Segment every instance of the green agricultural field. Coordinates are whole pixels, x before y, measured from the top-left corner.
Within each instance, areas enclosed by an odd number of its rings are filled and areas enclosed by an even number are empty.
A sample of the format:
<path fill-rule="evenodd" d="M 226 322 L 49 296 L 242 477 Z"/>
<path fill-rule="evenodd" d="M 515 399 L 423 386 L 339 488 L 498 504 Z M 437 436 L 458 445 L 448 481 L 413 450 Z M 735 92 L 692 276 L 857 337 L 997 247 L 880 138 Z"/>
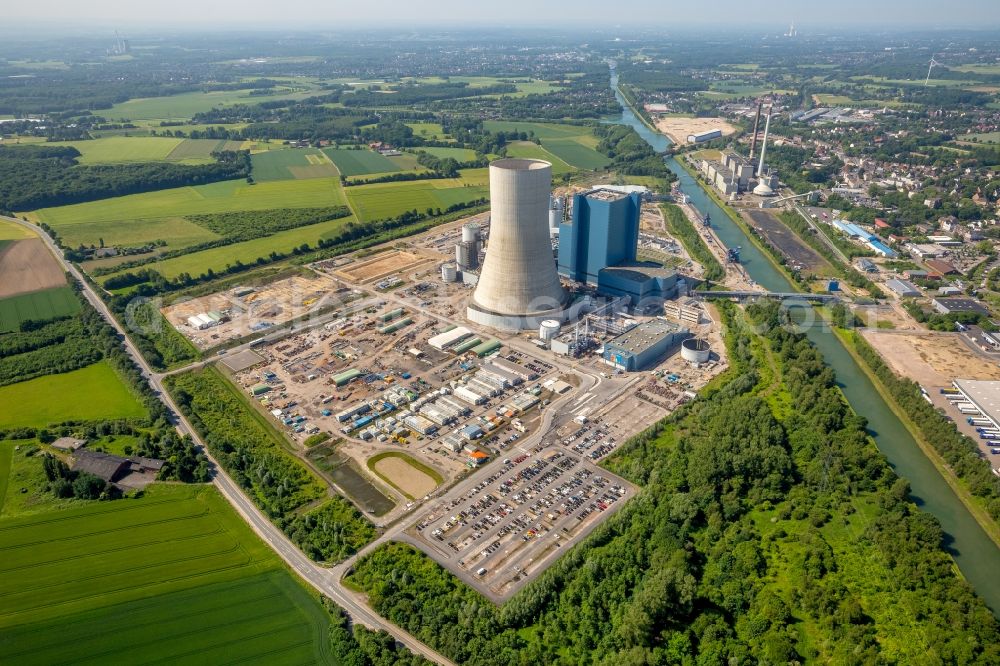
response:
<path fill-rule="evenodd" d="M 346 177 L 352 176 L 396 172 L 402 169 L 390 159 L 376 152 L 366 149 L 354 150 L 327 148 L 322 150 L 334 163 L 342 175 Z"/>
<path fill-rule="evenodd" d="M 17 224 L 0 219 L 0 241 L 30 239 L 36 237 L 32 232 Z"/>
<path fill-rule="evenodd" d="M 543 140 L 543 147 L 567 163 L 580 169 L 591 170 L 599 169 L 608 165 L 611 160 L 606 156 L 598 152 L 591 147 L 584 145 L 578 140 L 556 140 Z"/>
<path fill-rule="evenodd" d="M 59 230 L 60 238 L 70 246 L 98 244 L 102 238 L 107 246 L 140 246 L 155 240 L 162 240 L 166 242 L 166 249 L 177 249 L 218 239 L 218 235 L 181 217 L 170 217 L 159 219 L 115 220 L 71 225 Z M 118 258 L 111 260 L 102 260 L 106 263 L 121 262 Z"/>
<path fill-rule="evenodd" d="M 312 148 L 300 149 L 273 150 L 253 154 L 252 159 L 253 169 L 252 173 L 255 180 L 262 182 L 293 179 L 328 178 L 340 176 L 338 170 L 320 150 Z"/>
<path fill-rule="evenodd" d="M 132 244 L 161 239 L 170 242 L 173 238 L 169 225 L 157 225 L 153 228 L 145 228 L 146 221 L 174 219 L 188 215 L 287 208 L 314 208 L 342 205 L 346 202 L 338 179 L 313 178 L 304 180 L 287 180 L 249 184 L 242 180 L 225 181 L 206 185 L 176 188 L 36 211 L 35 216 L 55 228 L 61 237 L 70 244 L 97 244 L 102 236 L 107 244 L 113 243 L 114 233 L 129 234 Z M 199 237 L 192 225 L 180 227 L 177 233 L 187 242 Z M 78 225 L 88 225 L 79 230 L 73 228 Z M 126 229 L 137 224 L 141 229 Z"/>
<path fill-rule="evenodd" d="M 112 120 L 124 119 L 130 121 L 153 120 L 183 120 L 192 118 L 196 113 L 208 111 L 216 107 L 230 106 L 241 103 L 254 104 L 266 101 L 285 100 L 299 100 L 325 92 L 319 89 L 292 93 L 289 87 L 286 92 L 268 96 L 252 96 L 250 90 L 194 92 L 162 97 L 132 99 L 101 111 L 101 115 Z"/>
<path fill-rule="evenodd" d="M 967 135 L 960 137 L 963 142 L 973 139 L 979 143 L 993 144 L 1000 143 L 1000 132 L 991 132 L 987 133 L 983 133 Z"/>
<path fill-rule="evenodd" d="M 425 212 L 428 208 L 444 210 L 448 206 L 455 204 L 474 200 L 488 196 L 488 188 L 481 185 L 448 187 L 448 183 L 461 182 L 458 178 L 445 181 L 412 181 L 393 183 L 383 183 L 351 187 L 347 189 L 347 196 L 351 206 L 361 221 L 369 221 L 394 217 L 410 210 Z"/>
<path fill-rule="evenodd" d="M 146 415 L 146 410 L 126 386 L 107 362 L 102 361 L 75 371 L 42 377 L 6 386 L 0 388 L 0 428 L 27 427 L 42 427 L 71 420 L 86 421 L 101 419 L 138 418 Z"/>
<path fill-rule="evenodd" d="M 452 158 L 459 162 L 469 162 L 476 159 L 476 154 L 474 150 L 463 148 L 437 147 L 420 147 L 415 149 L 421 152 L 425 152 L 440 158 Z"/>
<path fill-rule="evenodd" d="M 99 164 L 167 161 L 170 154 L 186 140 L 181 138 L 163 137 L 131 137 L 117 136 L 83 141 L 62 142 L 50 144 L 54 146 L 72 146 L 81 152 L 79 163 L 84 164 Z"/>
<path fill-rule="evenodd" d="M 238 517 L 213 487 L 154 484 L 142 498 L 105 502 L 75 503 L 71 508 L 0 520 L 0 594 L 5 599 L 0 615 L 0 662 L 26 664 L 62 663 L 99 664 L 160 660 L 165 663 L 335 664 L 337 657 L 329 653 L 327 633 L 330 620 L 314 596 L 282 568 L 280 561 Z"/>
<path fill-rule="evenodd" d="M 197 276 L 210 269 L 217 272 L 238 261 L 248 264 L 255 262 L 260 257 L 267 257 L 272 252 L 287 253 L 305 243 L 315 248 L 319 240 L 333 235 L 355 218 L 352 216 L 279 232 L 269 236 L 200 251 L 148 264 L 142 267 L 158 271 L 167 278 L 173 278 L 183 273 Z"/>
<path fill-rule="evenodd" d="M 185 139 L 167 156 L 167 160 L 187 162 L 197 160 L 210 161 L 212 152 L 227 150 L 238 150 L 242 142 L 231 142 L 224 140 L 210 139 Z M 228 147 L 230 143 L 238 144 L 234 147 Z"/>
<path fill-rule="evenodd" d="M 543 140 L 548 139 L 570 139 L 583 135 L 590 135 L 589 127 L 584 126 L 553 123 L 545 123 L 514 121 L 484 121 L 484 127 L 490 132 L 524 132 L 533 133 L 535 137 Z"/>
<path fill-rule="evenodd" d="M 974 63 L 958 66 L 950 66 L 949 69 L 960 72 L 993 75 L 1000 75 L 1000 65 L 995 64 Z"/>
<path fill-rule="evenodd" d="M 412 129 L 415 135 L 424 138 L 437 138 L 443 140 L 447 138 L 441 123 L 425 122 L 412 122 L 405 124 Z"/>
<path fill-rule="evenodd" d="M 554 175 L 558 175 L 575 172 L 575 168 L 541 146 L 529 141 L 518 141 L 507 144 L 507 156 L 514 158 L 539 159 L 551 162 L 553 166 L 552 170 Z"/>
<path fill-rule="evenodd" d="M 74 314 L 79 311 L 79 303 L 70 287 L 64 286 L 39 291 L 26 293 L 0 299 L 0 332 L 17 330 L 22 322 L 30 320 L 47 320 L 63 316 Z"/>

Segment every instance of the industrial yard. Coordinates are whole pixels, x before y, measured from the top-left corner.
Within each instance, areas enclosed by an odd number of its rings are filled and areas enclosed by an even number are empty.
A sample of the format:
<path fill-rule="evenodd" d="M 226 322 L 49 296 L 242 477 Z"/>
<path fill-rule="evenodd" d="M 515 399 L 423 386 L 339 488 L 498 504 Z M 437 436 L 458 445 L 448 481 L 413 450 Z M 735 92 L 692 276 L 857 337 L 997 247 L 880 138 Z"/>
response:
<path fill-rule="evenodd" d="M 309 272 L 263 285 L 231 288 L 225 291 L 172 304 L 160 310 L 168 321 L 200 350 L 208 349 L 257 334 L 261 334 L 304 316 L 326 310 L 359 297 L 361 292 L 353 292 L 329 277 Z"/>

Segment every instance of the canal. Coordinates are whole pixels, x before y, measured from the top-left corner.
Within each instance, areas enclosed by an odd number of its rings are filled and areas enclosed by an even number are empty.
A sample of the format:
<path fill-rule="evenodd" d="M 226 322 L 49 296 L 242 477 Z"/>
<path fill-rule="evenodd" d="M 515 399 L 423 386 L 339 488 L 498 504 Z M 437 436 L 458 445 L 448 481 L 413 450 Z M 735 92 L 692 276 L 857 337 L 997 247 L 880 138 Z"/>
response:
<path fill-rule="evenodd" d="M 808 338 L 815 344 L 834 371 L 845 396 L 854 409 L 868 420 L 868 428 L 878 447 L 898 475 L 910 482 L 912 499 L 922 509 L 935 516 L 940 522 L 945 534 L 945 544 L 965 578 L 996 614 L 1000 614 L 1000 548 L 992 541 L 920 448 L 910 433 L 896 416 L 840 341 L 827 326 L 817 323 L 804 329 Z M 700 183 L 686 172 L 671 156 L 666 164 L 679 178 L 681 187 L 699 213 L 711 215 L 712 225 L 720 239 L 728 247 L 741 246 L 741 262 L 753 280 L 767 290 L 786 292 L 795 291 L 794 287 L 774 266 L 717 204 L 703 190 Z M 657 151 L 665 151 L 671 143 L 665 136 L 649 129 L 635 114 L 617 90 L 617 74 L 612 70 L 611 84 L 622 107 L 622 116 L 611 122 L 629 125 Z"/>

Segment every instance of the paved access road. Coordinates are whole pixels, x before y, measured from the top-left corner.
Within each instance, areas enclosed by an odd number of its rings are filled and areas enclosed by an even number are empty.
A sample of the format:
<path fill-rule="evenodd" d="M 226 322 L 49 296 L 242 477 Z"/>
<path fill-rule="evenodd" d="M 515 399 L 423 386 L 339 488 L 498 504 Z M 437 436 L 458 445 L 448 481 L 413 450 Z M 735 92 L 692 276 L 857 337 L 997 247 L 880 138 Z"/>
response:
<path fill-rule="evenodd" d="M 177 407 L 162 385 L 163 375 L 153 372 L 121 326 L 101 299 L 75 266 L 63 258 L 62 253 L 49 236 L 33 225 L 15 218 L 2 217 L 38 234 L 61 264 L 83 287 L 83 294 L 91 304 L 123 337 L 127 350 L 161 400 L 173 414 L 174 421 L 179 431 L 190 436 L 212 462 L 216 471 L 213 482 L 222 494 L 260 537 L 302 578 L 323 594 L 332 599 L 347 612 L 353 621 L 377 630 L 384 630 L 413 652 L 439 664 L 451 665 L 449 660 L 415 638 L 407 632 L 373 612 L 361 598 L 341 583 L 341 575 L 347 571 L 358 555 L 332 569 L 325 568 L 308 559 L 255 505 L 212 457 L 197 433 Z M 390 538 L 390 533 L 385 533 L 361 552 L 366 552 Z"/>

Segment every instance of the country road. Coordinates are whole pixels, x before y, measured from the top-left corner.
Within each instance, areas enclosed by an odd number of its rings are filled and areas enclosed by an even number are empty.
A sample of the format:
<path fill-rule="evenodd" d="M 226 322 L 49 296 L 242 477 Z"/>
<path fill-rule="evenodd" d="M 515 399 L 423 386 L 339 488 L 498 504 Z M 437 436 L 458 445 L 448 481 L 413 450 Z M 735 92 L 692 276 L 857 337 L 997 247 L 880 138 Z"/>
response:
<path fill-rule="evenodd" d="M 33 224 L 15 218 L 0 217 L 30 230 L 41 238 L 66 271 L 81 284 L 84 295 L 91 304 L 123 337 L 127 350 L 161 400 L 173 414 L 177 428 L 183 434 L 187 434 L 211 461 L 215 469 L 214 485 L 258 535 L 302 578 L 320 592 L 333 600 L 348 613 L 353 621 L 373 629 L 386 631 L 413 652 L 439 664 L 449 665 L 453 663 L 415 638 L 407 632 L 373 612 L 358 595 L 345 587 L 341 581 L 342 574 L 348 570 L 360 553 L 334 568 L 325 568 L 310 560 L 264 515 L 214 459 L 197 433 L 177 407 L 162 384 L 163 375 L 154 373 L 117 320 L 76 267 L 64 259 L 62 253 L 49 236 Z M 367 546 L 360 552 L 367 552 L 404 528 L 400 525 Z"/>

